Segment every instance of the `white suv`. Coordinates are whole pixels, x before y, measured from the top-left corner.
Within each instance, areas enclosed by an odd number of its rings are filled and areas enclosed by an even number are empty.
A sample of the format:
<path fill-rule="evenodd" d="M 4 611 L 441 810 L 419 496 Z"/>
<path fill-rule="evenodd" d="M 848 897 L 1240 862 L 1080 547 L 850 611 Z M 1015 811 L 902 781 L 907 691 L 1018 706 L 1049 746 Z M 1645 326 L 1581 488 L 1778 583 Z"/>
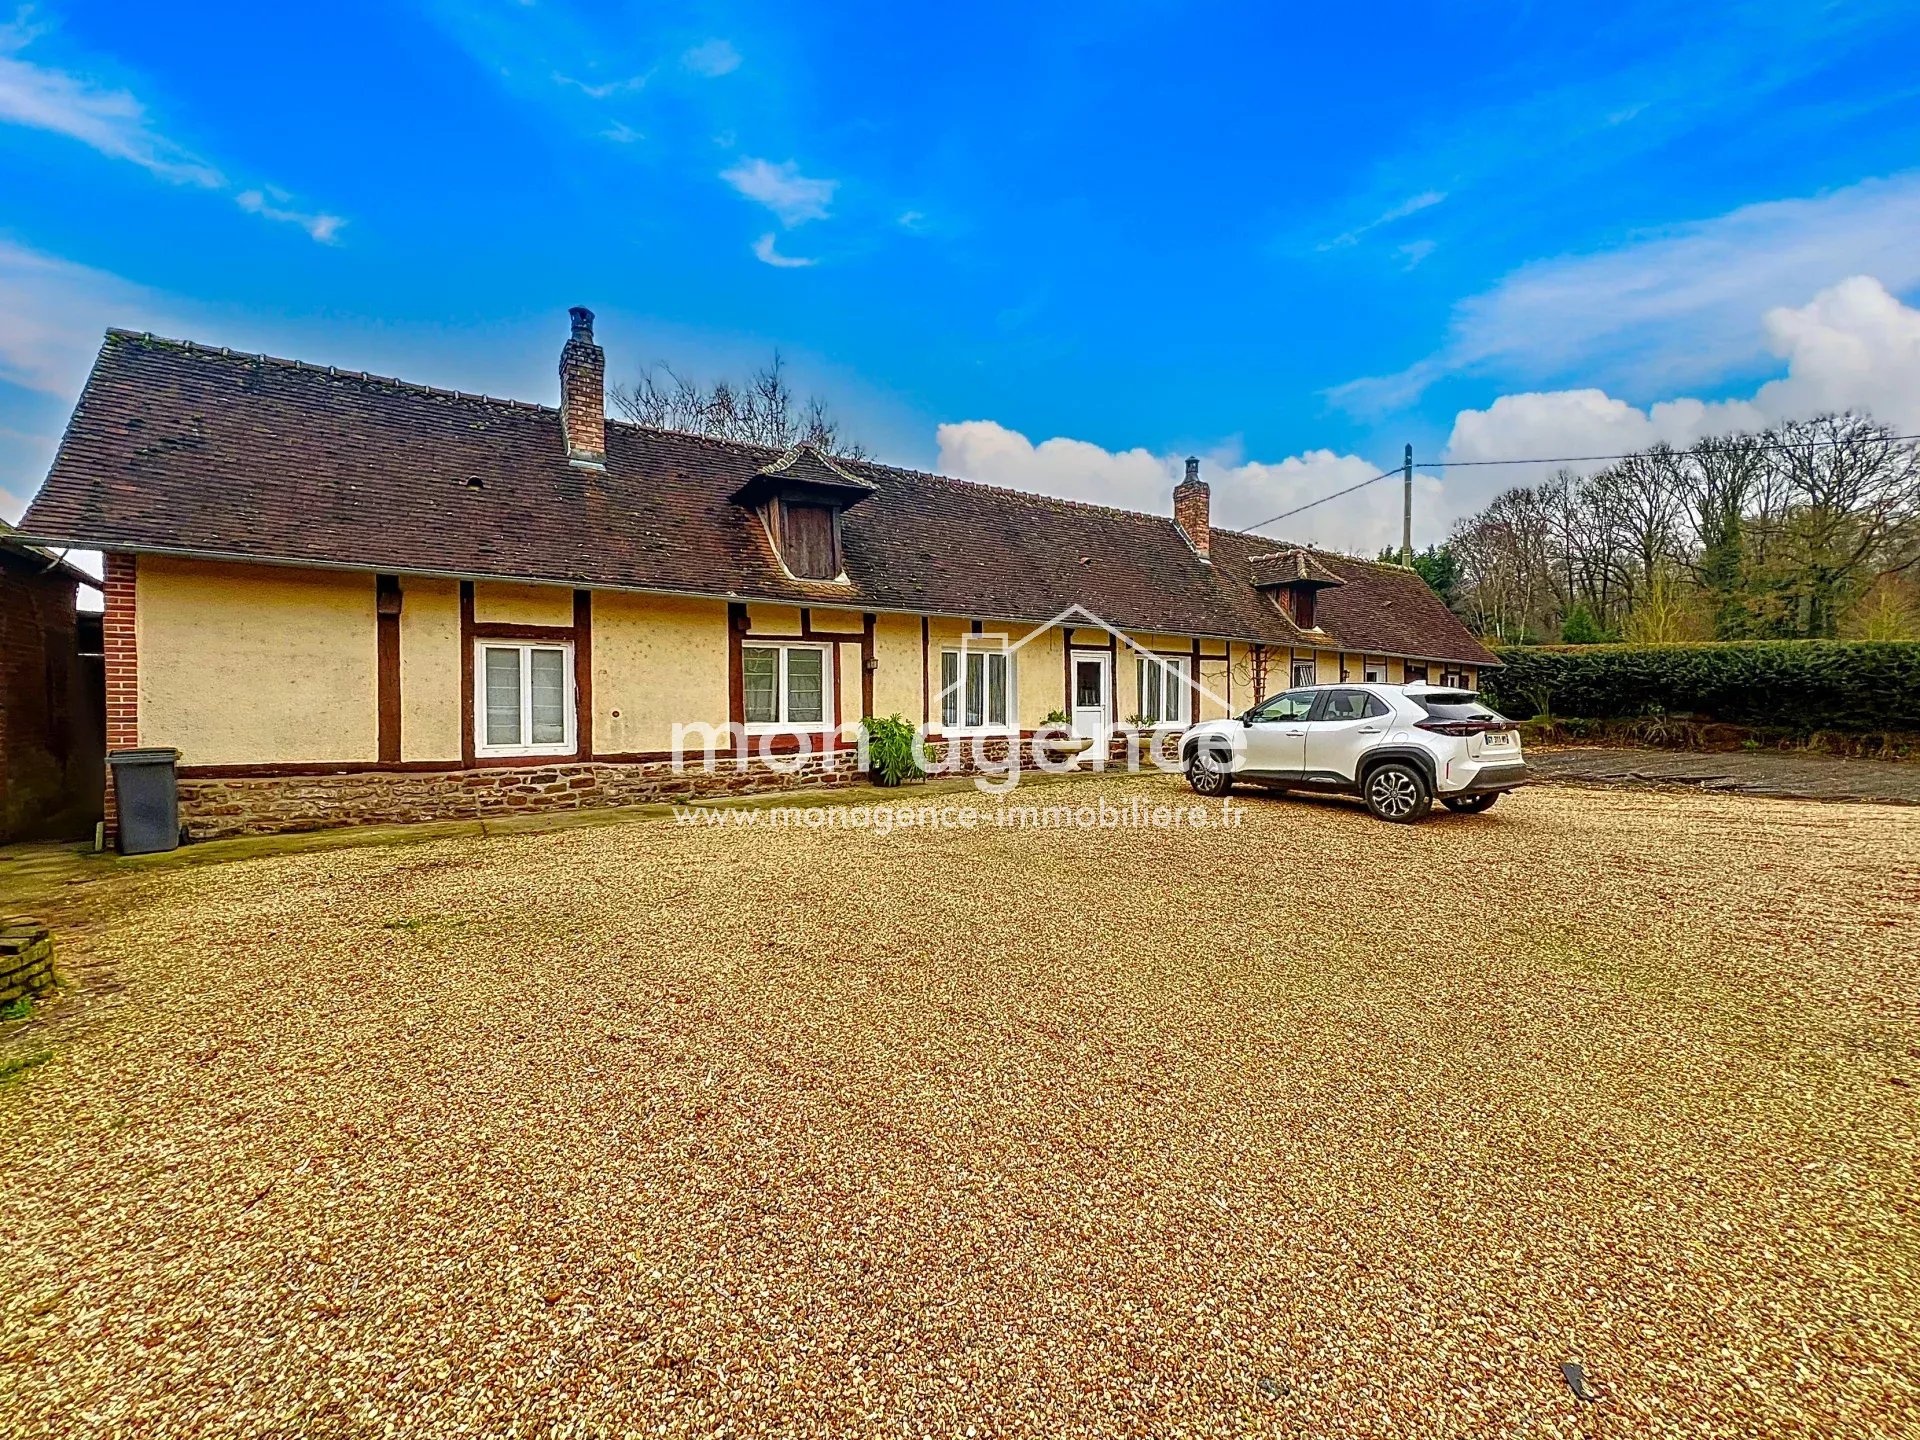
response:
<path fill-rule="evenodd" d="M 1477 813 L 1491 807 L 1501 794 L 1528 781 L 1517 725 L 1483 706 L 1474 692 L 1419 683 L 1403 687 L 1384 684 L 1344 684 L 1297 688 L 1267 698 L 1237 718 L 1195 725 L 1182 740 L 1182 758 L 1192 789 L 1206 796 L 1226 795 L 1236 781 L 1282 790 L 1297 789 L 1359 795 L 1377 818 L 1405 824 L 1425 817 L 1437 797 L 1455 811 Z"/>

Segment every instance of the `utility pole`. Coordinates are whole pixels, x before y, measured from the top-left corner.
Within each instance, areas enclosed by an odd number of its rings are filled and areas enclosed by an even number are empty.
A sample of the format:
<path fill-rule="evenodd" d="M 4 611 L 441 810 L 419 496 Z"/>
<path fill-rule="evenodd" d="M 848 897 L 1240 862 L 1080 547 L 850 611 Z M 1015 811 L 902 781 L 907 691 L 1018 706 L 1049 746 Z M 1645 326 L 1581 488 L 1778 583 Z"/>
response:
<path fill-rule="evenodd" d="M 1403 475 L 1403 541 L 1400 563 L 1411 568 L 1412 557 L 1413 451 L 1412 444 L 1405 445 Z"/>

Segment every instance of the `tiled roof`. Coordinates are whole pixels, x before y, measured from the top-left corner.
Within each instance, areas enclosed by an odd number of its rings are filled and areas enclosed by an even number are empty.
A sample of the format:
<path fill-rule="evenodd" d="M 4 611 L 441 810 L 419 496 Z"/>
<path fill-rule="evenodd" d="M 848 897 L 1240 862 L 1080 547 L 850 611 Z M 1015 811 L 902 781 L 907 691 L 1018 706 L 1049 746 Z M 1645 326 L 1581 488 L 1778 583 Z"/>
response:
<path fill-rule="evenodd" d="M 779 565 L 759 520 L 729 498 L 782 452 L 676 432 L 609 422 L 605 472 L 568 465 L 558 410 L 110 330 L 44 487 L 22 521 L 27 535 L 106 550 L 153 551 L 674 592 L 1041 623 L 1074 604 L 1126 629 L 1292 643 L 1301 633 L 1250 580 L 1249 557 L 1274 550 L 1272 539 L 1213 530 L 1211 565 L 1199 559 L 1171 519 L 1006 490 L 863 461 L 835 460 L 831 466 L 873 489 L 844 515 L 841 546 L 850 583 L 796 580 Z M 1351 649 L 1497 664 L 1411 571 L 1316 553 L 1345 584 L 1324 594 L 1317 619 L 1334 641 Z"/>
<path fill-rule="evenodd" d="M 0 569 L 11 568 L 27 573 L 41 573 L 56 572 L 72 582 L 97 590 L 101 583 L 60 555 L 23 540 L 5 521 L 0 521 Z"/>

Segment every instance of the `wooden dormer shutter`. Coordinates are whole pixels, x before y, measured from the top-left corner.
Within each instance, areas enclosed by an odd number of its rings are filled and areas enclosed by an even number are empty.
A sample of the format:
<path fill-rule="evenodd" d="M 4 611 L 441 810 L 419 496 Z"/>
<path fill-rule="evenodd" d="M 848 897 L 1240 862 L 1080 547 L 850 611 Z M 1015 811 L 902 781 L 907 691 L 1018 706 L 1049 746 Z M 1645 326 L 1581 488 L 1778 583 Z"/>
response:
<path fill-rule="evenodd" d="M 824 505 L 787 501 L 782 504 L 781 537 L 782 559 L 790 571 L 800 578 L 831 579 L 838 575 L 840 568 L 835 540 L 835 514 L 833 508 Z"/>

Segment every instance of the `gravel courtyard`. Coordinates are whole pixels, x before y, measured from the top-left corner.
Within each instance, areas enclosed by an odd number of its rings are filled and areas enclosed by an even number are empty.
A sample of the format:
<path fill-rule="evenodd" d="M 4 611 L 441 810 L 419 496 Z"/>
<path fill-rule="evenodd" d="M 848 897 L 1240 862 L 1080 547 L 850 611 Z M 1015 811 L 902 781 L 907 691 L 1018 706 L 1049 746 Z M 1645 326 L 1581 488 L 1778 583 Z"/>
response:
<path fill-rule="evenodd" d="M 153 869 L 102 885 L 98 921 L 61 937 L 81 989 L 0 1049 L 52 1053 L 0 1085 L 0 1412 L 10 1435 L 1588 1435 L 1888 1436 L 1920 1432 L 1920 810 L 1700 795 L 1534 788 L 1479 816 L 1392 828 L 1347 804 L 1247 796 L 1238 829 L 870 832 L 632 823 Z M 1186 800 L 1172 779 L 1047 786 L 1046 801 Z M 1591 1400 L 1575 1398 L 1562 1363 L 1581 1365 Z"/>

